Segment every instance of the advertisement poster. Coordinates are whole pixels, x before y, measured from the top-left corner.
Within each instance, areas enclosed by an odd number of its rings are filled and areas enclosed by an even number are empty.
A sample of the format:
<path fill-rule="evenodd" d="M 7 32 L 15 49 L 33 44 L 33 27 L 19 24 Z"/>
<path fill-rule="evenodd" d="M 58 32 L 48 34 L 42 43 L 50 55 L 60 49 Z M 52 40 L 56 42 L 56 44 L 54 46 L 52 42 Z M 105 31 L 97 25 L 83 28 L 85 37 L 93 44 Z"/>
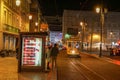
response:
<path fill-rule="evenodd" d="M 28 37 L 24 36 L 26 37 L 22 37 L 22 43 L 23 41 L 22 46 L 22 66 L 41 66 L 41 61 L 42 63 L 41 59 L 42 61 L 42 38 L 36 37 Z"/>
<path fill-rule="evenodd" d="M 51 31 L 50 34 L 50 40 L 52 43 L 56 43 L 62 40 L 62 33 L 58 31 Z"/>

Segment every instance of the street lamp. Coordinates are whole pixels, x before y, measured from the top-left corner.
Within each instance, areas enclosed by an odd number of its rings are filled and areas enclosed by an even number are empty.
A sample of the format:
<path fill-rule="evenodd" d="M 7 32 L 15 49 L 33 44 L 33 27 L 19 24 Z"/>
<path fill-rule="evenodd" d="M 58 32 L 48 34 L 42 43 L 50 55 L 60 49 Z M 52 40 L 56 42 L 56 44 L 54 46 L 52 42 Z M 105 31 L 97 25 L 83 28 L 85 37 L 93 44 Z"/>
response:
<path fill-rule="evenodd" d="M 82 27 L 82 36 L 81 47 L 81 51 L 83 51 L 83 48 L 84 36 L 85 27 L 86 23 L 84 22 L 80 22 L 80 24 Z"/>
<path fill-rule="evenodd" d="M 35 22 L 35 31 L 34 29 L 35 33 L 37 31 L 38 32 L 39 31 L 38 26 L 38 22 Z"/>
<path fill-rule="evenodd" d="M 29 15 L 30 24 L 29 25 L 29 31 L 31 31 L 31 25 L 32 15 Z"/>
<path fill-rule="evenodd" d="M 19 22 L 19 29 L 20 29 L 22 25 L 22 21 L 21 10 L 21 5 L 20 7 L 21 1 L 20 0 L 16 0 L 16 6 L 19 7 L 19 17 L 20 15 Z"/>
<path fill-rule="evenodd" d="M 78 38 L 80 42 L 81 35 L 81 32 L 79 30 L 78 34 Z"/>
<path fill-rule="evenodd" d="M 16 5 L 19 6 L 20 6 L 21 2 L 20 0 L 16 0 Z"/>
<path fill-rule="evenodd" d="M 32 20 L 32 15 L 29 15 L 29 20 Z"/>
<path fill-rule="evenodd" d="M 100 13 L 100 19 L 101 23 L 100 32 L 100 50 L 99 57 L 103 56 L 102 55 L 102 43 L 103 33 L 104 21 L 104 14 L 108 11 L 102 7 L 100 8 L 96 8 L 96 12 L 99 13 Z"/>
<path fill-rule="evenodd" d="M 81 37 L 81 32 L 79 30 L 78 35 L 79 45 L 79 49 L 80 51 L 80 47 Z"/>
<path fill-rule="evenodd" d="M 35 22 L 35 26 L 38 26 L 38 22 Z"/>
<path fill-rule="evenodd" d="M 113 32 L 111 30 L 110 34 L 111 42 L 110 40 L 111 44 L 111 49 L 112 47 L 112 38 Z"/>

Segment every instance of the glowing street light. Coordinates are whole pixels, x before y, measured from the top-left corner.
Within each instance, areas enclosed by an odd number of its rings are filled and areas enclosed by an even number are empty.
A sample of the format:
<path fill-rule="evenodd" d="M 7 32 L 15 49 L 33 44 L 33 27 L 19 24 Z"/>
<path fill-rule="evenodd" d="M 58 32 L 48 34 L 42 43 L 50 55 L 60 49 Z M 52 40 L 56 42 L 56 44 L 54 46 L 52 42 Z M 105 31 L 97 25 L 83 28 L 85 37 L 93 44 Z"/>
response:
<path fill-rule="evenodd" d="M 34 29 L 35 33 L 37 31 L 38 33 L 39 29 L 38 26 L 38 22 L 35 22 L 35 31 Z"/>
<path fill-rule="evenodd" d="M 29 15 L 29 20 L 32 20 L 32 15 Z"/>
<path fill-rule="evenodd" d="M 80 25 L 83 26 L 83 22 L 80 22 Z"/>
<path fill-rule="evenodd" d="M 21 2 L 20 0 L 16 0 L 16 5 L 19 6 L 20 6 Z"/>
<path fill-rule="evenodd" d="M 110 35 L 114 34 L 112 33 L 114 32 L 110 32 Z"/>
<path fill-rule="evenodd" d="M 38 26 L 38 22 L 35 22 L 35 26 Z"/>
<path fill-rule="evenodd" d="M 96 13 L 100 13 L 100 8 L 98 6 L 96 9 Z"/>

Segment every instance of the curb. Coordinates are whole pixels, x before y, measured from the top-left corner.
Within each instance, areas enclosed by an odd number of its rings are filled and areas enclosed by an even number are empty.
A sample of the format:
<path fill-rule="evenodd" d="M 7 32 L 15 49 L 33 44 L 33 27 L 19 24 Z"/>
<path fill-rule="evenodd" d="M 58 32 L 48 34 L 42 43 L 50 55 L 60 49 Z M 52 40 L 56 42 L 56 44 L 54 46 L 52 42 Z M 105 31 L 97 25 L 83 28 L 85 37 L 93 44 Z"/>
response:
<path fill-rule="evenodd" d="M 120 65 L 120 61 L 119 60 L 115 60 L 108 57 L 102 56 L 103 57 L 99 57 L 99 55 L 95 54 L 90 54 L 86 52 L 81 52 L 83 53 L 97 58 L 101 60 L 104 60 L 111 63 L 118 65 Z"/>

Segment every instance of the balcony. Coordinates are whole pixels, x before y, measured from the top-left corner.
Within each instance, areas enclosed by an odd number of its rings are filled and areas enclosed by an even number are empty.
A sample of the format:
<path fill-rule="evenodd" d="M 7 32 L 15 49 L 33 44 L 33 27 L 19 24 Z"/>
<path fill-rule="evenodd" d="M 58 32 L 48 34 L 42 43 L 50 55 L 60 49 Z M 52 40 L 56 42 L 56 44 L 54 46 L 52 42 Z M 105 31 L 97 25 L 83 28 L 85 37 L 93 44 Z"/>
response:
<path fill-rule="evenodd" d="M 14 27 L 7 24 L 4 24 L 3 28 L 3 32 L 4 31 L 15 33 L 19 33 L 20 30 L 19 29 Z"/>

